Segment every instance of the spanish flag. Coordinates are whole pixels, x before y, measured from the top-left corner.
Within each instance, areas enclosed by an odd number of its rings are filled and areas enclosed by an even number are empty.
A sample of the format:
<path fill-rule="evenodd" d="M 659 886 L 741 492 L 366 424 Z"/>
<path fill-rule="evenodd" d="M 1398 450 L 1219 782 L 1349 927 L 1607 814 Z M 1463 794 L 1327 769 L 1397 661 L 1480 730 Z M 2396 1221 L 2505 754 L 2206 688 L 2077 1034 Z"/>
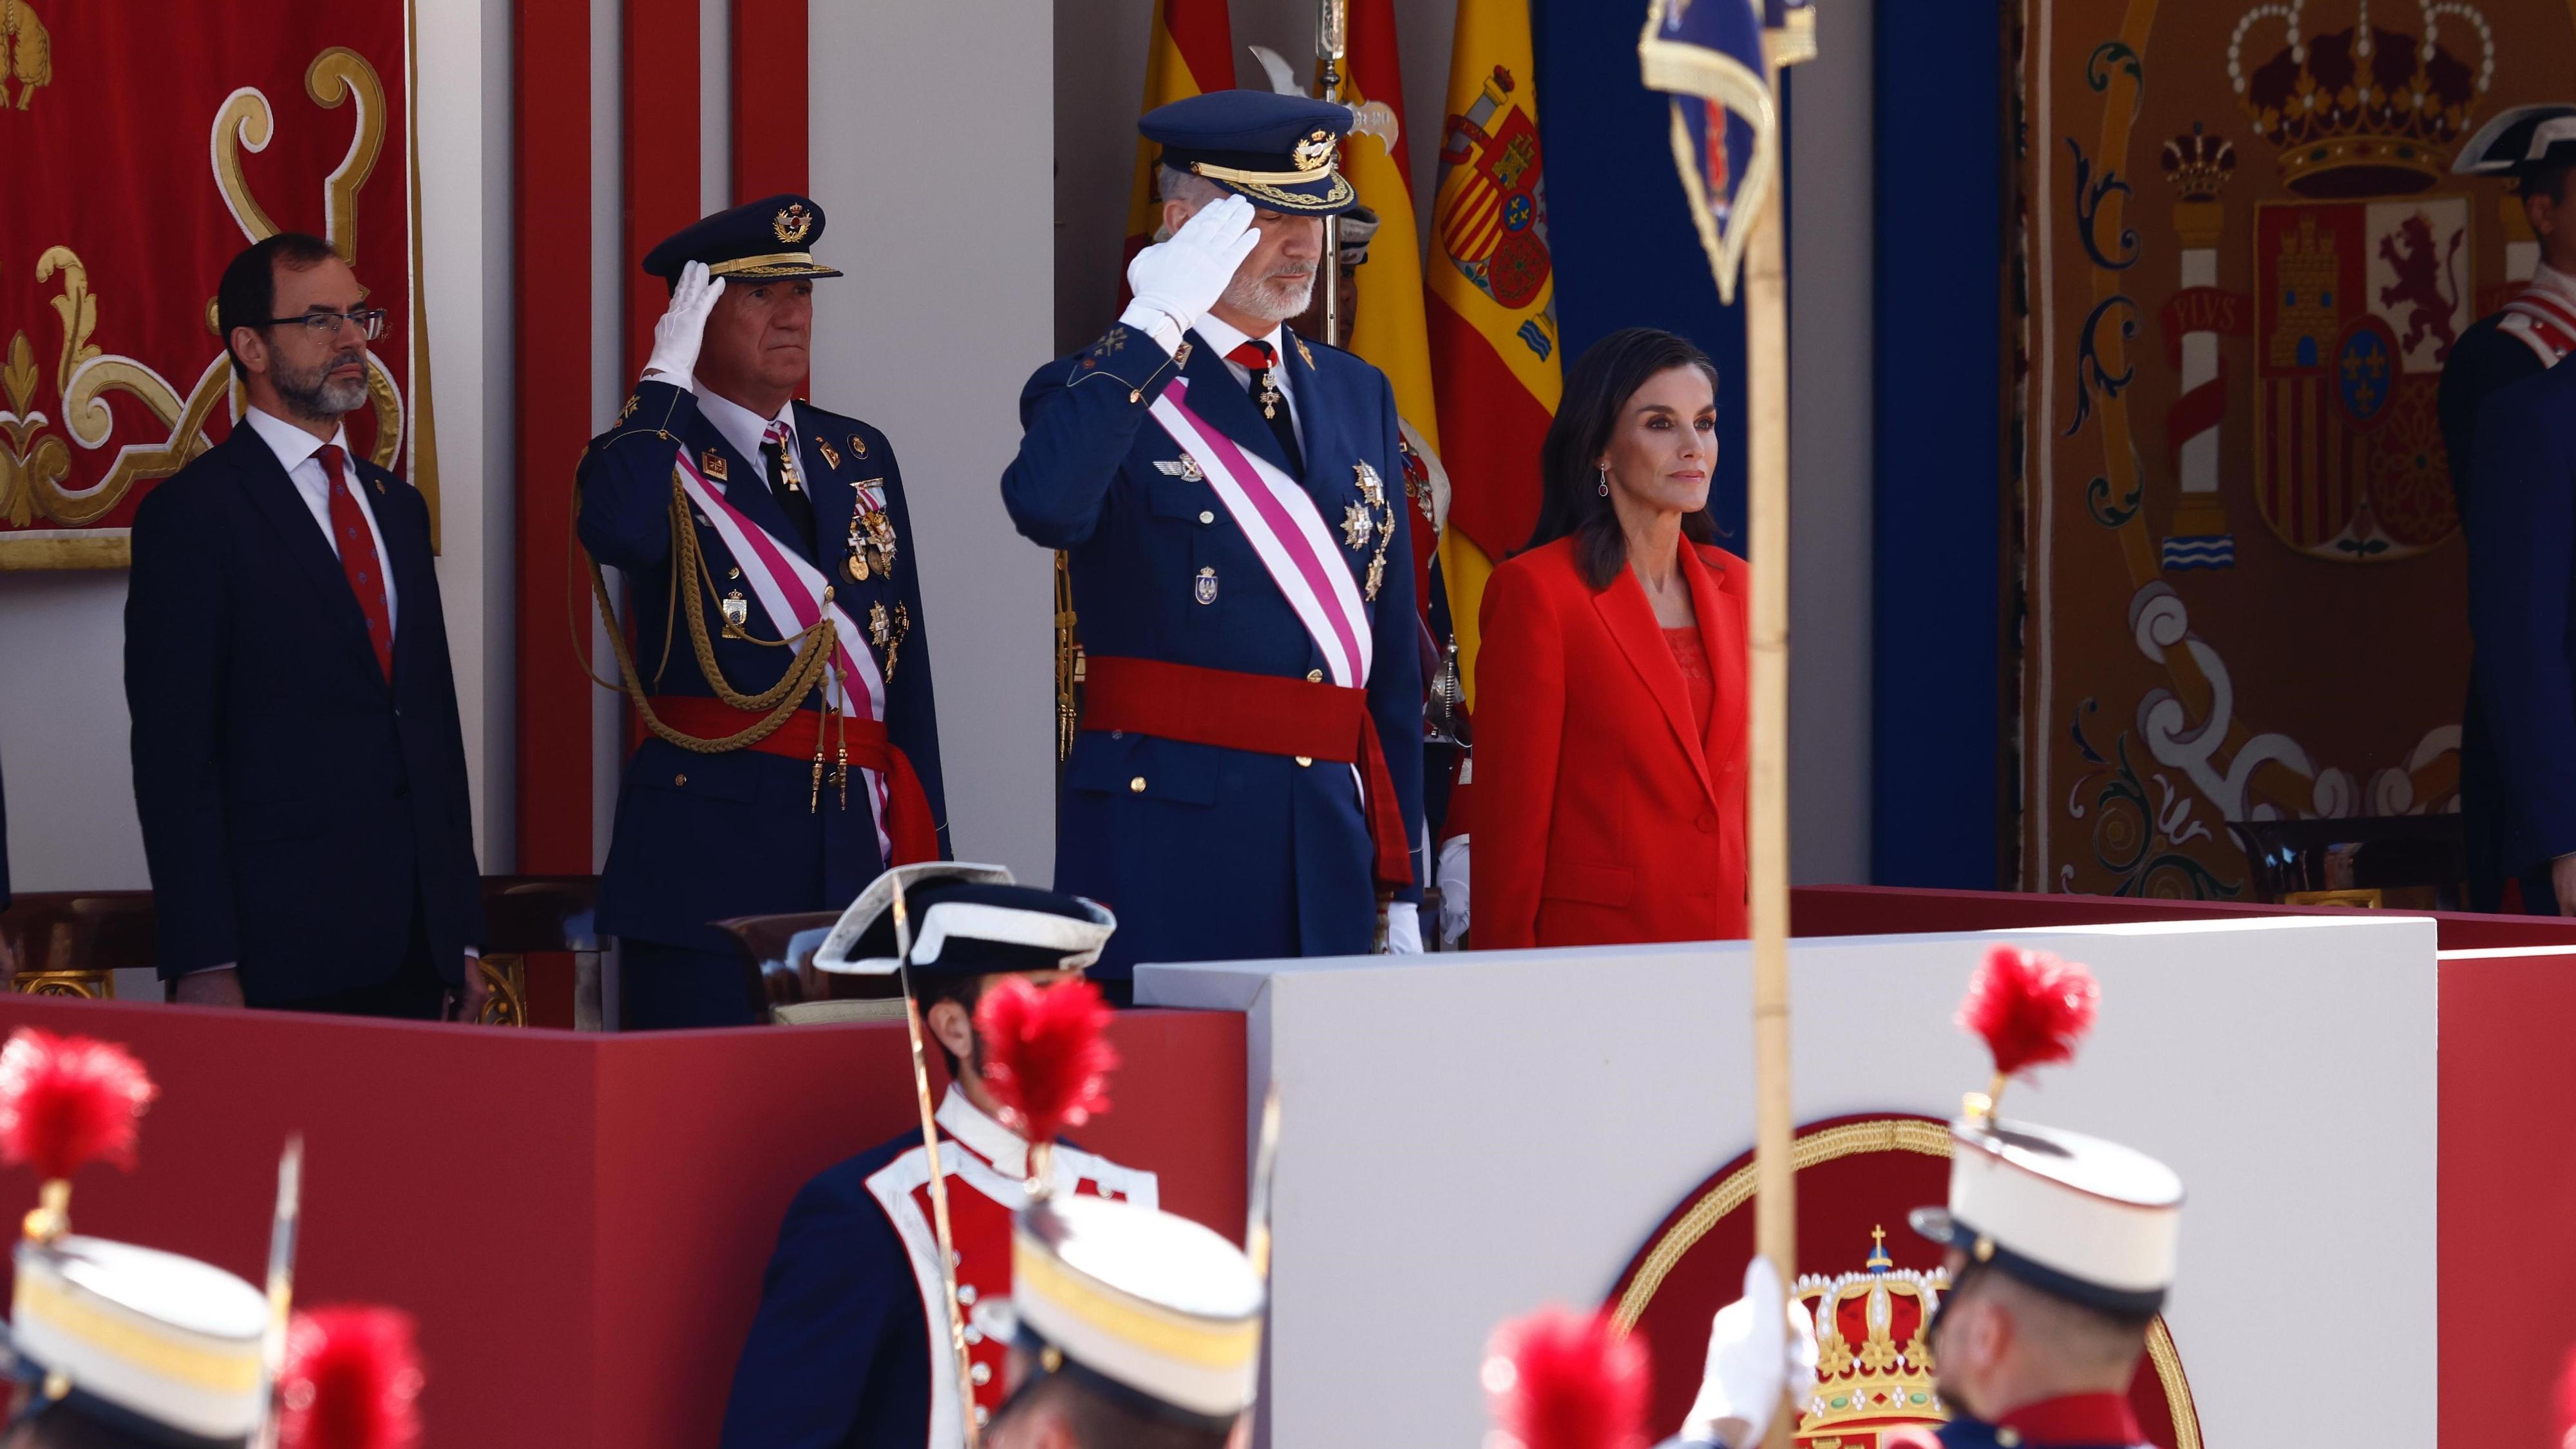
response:
<path fill-rule="evenodd" d="M 1527 0 L 1459 0 L 1430 245 L 1427 323 L 1444 463 L 1452 485 L 1450 525 L 1440 550 L 1471 709 L 1481 593 L 1495 561 L 1526 544 L 1536 521 L 1540 492 L 1539 449 L 1562 392 Z"/>
<path fill-rule="evenodd" d="M 1234 86 L 1234 66 L 1227 0 L 1157 0 L 1152 24 L 1141 115 L 1163 104 Z M 1136 154 L 1124 256 L 1129 259 L 1152 242 L 1160 223 L 1160 202 L 1154 193 L 1155 167 L 1160 147 L 1140 137 Z"/>
<path fill-rule="evenodd" d="M 1427 488 L 1430 470 L 1440 462 L 1439 438 L 1415 214 L 1397 36 L 1391 0 L 1352 0 L 1347 19 L 1344 99 L 1359 109 L 1366 132 L 1355 132 L 1342 147 L 1341 168 L 1362 202 L 1379 216 L 1379 232 L 1356 288 L 1348 336 L 1351 350 L 1390 378 L 1408 449 L 1420 456 L 1407 459 L 1408 493 L 1419 509 L 1412 522 L 1418 604 L 1427 613 L 1430 606 L 1428 566 L 1437 537 L 1429 511 Z"/>

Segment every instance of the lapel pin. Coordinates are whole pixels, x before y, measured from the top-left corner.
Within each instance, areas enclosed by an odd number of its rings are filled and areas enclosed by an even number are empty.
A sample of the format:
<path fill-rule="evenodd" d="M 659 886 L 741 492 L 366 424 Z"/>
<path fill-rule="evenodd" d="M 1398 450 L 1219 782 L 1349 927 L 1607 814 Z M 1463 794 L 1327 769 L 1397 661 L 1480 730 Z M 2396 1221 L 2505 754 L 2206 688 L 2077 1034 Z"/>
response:
<path fill-rule="evenodd" d="M 720 482 L 728 480 L 728 466 L 722 455 L 711 447 L 702 451 L 701 466 L 702 472 L 709 478 Z"/>
<path fill-rule="evenodd" d="M 815 440 L 817 447 L 828 467 L 838 470 L 841 463 L 841 457 L 837 449 L 828 441 L 818 436 Z"/>
<path fill-rule="evenodd" d="M 862 436 L 855 434 L 851 434 L 849 440 L 853 455 L 862 458 L 868 456 L 868 450 Z"/>

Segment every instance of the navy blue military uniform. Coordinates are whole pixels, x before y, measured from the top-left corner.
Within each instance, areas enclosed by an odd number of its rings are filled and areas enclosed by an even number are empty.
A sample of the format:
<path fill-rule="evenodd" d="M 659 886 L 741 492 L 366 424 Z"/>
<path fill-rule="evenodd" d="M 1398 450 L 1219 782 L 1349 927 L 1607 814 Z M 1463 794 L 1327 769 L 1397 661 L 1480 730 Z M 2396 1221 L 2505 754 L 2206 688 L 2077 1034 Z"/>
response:
<path fill-rule="evenodd" d="M 2498 311 L 2465 328 L 2444 363 L 2437 410 L 2459 513 L 2466 525 L 2479 499 L 2488 438 L 2479 418 L 2488 402 L 2505 389 L 2552 368 L 2556 349 L 2511 311 Z M 2473 653 L 2470 685 L 2462 716 L 2460 800 L 2469 909 L 2487 911 L 2501 909 L 2503 882 L 2532 866 L 2513 839 L 2506 770 L 2497 745 L 2484 680 L 2490 652 L 2482 646 Z M 2534 105 L 2514 108 L 2493 119 L 2463 148 L 2453 169 L 2465 173 L 2516 177 L 2527 194 L 2534 185 L 2560 190 L 2566 164 L 2576 157 L 2576 140 L 2558 136 L 2576 116 L 2576 105 Z M 2576 302 L 2576 282 L 2543 267 L 2532 285 Z M 2548 910 L 2545 870 L 2525 883 L 2525 910 Z"/>
<path fill-rule="evenodd" d="M 2501 860 L 2506 872 L 2524 874 L 2525 910 L 2549 912 L 2556 904 L 2548 889 L 2547 862 L 2576 849 L 2576 370 L 2561 366 L 2506 387 L 2491 399 L 2480 414 L 2481 453 L 2474 505 L 2466 519 L 2470 559 L 2470 620 L 2479 660 L 2476 676 L 2495 746 L 2506 809 Z"/>
<path fill-rule="evenodd" d="M 1333 555 L 1363 589 L 1372 645 L 1365 704 L 1382 746 L 1407 850 L 1421 838 L 1422 685 L 1406 502 L 1371 503 L 1406 477 L 1396 405 L 1385 375 L 1357 357 L 1281 329 L 1275 357 L 1293 416 L 1295 453 L 1215 346 L 1194 329 L 1170 352 L 1144 329 L 1121 322 L 1084 350 L 1040 367 L 1022 392 L 1023 446 L 1002 479 L 1004 503 L 1021 534 L 1066 553 L 1082 644 L 1097 676 L 1103 658 L 1145 660 L 1294 681 L 1326 680 L 1328 659 L 1198 466 L 1199 462 L 1148 411 L 1181 378 L 1189 408 L 1227 440 L 1295 478 L 1333 532 Z M 1096 975 L 1124 980 L 1137 962 L 1354 954 L 1372 949 L 1380 890 L 1368 818 L 1350 766 L 1321 759 L 1087 727 L 1071 747 L 1058 813 L 1056 887 L 1108 903 L 1123 923 Z M 1348 131 L 1348 109 L 1264 93 L 1223 91 L 1151 112 L 1144 127 L 1177 165 L 1197 126 L 1218 134 L 1230 176 L 1267 153 L 1274 169 L 1293 143 Z M 1337 173 L 1302 188 L 1224 181 L 1265 209 L 1312 213 L 1345 211 L 1353 197 Z M 1418 903 L 1422 871 L 1417 863 L 1394 898 Z M 1375 532 L 1358 531 L 1362 515 L 1384 520 Z"/>
<path fill-rule="evenodd" d="M 950 1449 L 962 1441 L 960 1402 L 927 1186 L 928 1158 L 918 1131 L 905 1134 L 816 1174 L 789 1206 L 763 1284 L 761 1303 L 736 1369 L 723 1428 L 722 1449 Z M 975 997 L 939 989 L 995 974 L 1079 969 L 1095 959 L 1116 923 L 1093 903 L 1013 885 L 1000 868 L 935 864 L 904 868 L 916 931 L 912 970 L 926 1006 L 944 998 L 971 1007 Z M 996 1412 L 1007 1390 L 1012 1215 L 1028 1203 L 1029 1152 L 1026 1142 L 952 1087 L 937 1114 L 957 1276 L 978 1411 Z M 1056 1191 L 1157 1205 L 1156 1177 L 1059 1143 L 1051 1159 Z M 850 961 L 816 963 L 832 971 L 892 971 L 891 889 L 881 880 L 848 913 L 872 918 Z"/>
<path fill-rule="evenodd" d="M 2105 1393 L 2069 1396 L 2024 1406 L 1991 1423 L 1963 1414 L 1957 1415 L 1930 1434 L 1913 1428 L 1882 1438 L 1883 1449 L 1911 1449 L 1928 1441 L 1953 1449 L 2147 1449 L 2148 1444 L 2125 1397 Z"/>
<path fill-rule="evenodd" d="M 791 404 L 796 470 L 814 520 L 810 544 L 771 488 L 764 454 L 747 455 L 709 419 L 692 389 L 649 378 L 635 389 L 616 425 L 593 441 L 580 466 L 578 536 L 595 561 L 620 569 L 628 587 L 634 663 L 648 698 L 715 703 L 716 691 L 701 669 L 673 578 L 673 469 L 683 453 L 717 492 L 775 545 L 812 563 L 831 583 L 837 605 L 871 638 L 841 642 L 870 652 L 886 681 L 885 732 L 917 774 L 942 846 L 946 830 L 932 674 L 913 538 L 898 462 L 884 434 L 861 420 L 798 402 Z M 838 726 L 819 723 L 820 687 L 774 738 L 801 750 L 817 744 L 828 770 L 818 787 L 812 760 L 746 748 L 705 754 L 648 734 L 625 767 L 600 903 L 600 929 L 620 938 L 629 1026 L 727 1025 L 751 1022 L 755 1012 L 734 945 L 709 923 L 736 916 L 825 910 L 849 901 L 888 864 L 860 769 L 840 770 Z M 688 512 L 702 575 L 677 581 L 704 613 L 715 666 L 736 694 L 757 695 L 785 679 L 794 650 L 760 642 L 794 635 L 796 624 L 771 619 L 706 511 Z M 732 288 L 833 273 L 807 264 L 776 275 L 774 220 L 784 206 L 802 207 L 819 236 L 821 211 L 801 198 L 779 197 L 711 217 L 656 249 L 647 270 L 708 260 L 722 276 L 727 254 L 761 258 L 761 271 L 729 275 Z M 727 609 L 743 614 L 742 638 L 723 629 Z M 683 731 L 704 738 L 730 729 Z"/>

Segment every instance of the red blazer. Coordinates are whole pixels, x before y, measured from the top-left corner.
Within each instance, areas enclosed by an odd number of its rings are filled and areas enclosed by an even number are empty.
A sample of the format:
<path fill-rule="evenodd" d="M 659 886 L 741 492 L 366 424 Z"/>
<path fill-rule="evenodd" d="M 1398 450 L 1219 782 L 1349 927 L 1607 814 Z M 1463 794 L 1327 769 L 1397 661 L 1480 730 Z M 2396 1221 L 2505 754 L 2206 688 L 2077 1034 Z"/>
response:
<path fill-rule="evenodd" d="M 1478 949 L 1736 938 L 1746 935 L 1748 566 L 1719 548 L 1684 541 L 1679 554 L 1716 688 L 1705 737 L 1698 730 L 1686 685 L 1642 587 L 1625 567 L 1606 590 L 1595 595 L 1576 570 L 1571 538 L 1517 556 L 1494 570 L 1483 596 L 1473 759 L 1476 804 L 1471 846 L 1471 942 Z"/>

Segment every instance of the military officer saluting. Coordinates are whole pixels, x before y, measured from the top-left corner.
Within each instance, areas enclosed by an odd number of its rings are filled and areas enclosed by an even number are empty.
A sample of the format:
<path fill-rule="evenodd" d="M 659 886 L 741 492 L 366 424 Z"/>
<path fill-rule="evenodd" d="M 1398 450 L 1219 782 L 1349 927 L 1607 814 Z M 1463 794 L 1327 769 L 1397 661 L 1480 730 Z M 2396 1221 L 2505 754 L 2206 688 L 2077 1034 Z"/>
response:
<path fill-rule="evenodd" d="M 2498 115 L 2464 146 L 2453 166 L 2456 173 L 2510 177 L 2541 254 L 2532 277 L 2501 309 L 2464 329 L 2443 366 L 2437 409 L 2460 513 L 2466 520 L 2480 497 L 2478 463 L 2498 441 L 2482 435 L 2477 420 L 2486 402 L 2505 387 L 2553 368 L 2576 344 L 2576 199 L 2569 184 L 2576 175 L 2576 104 L 2532 104 Z M 2492 642 L 2472 664 L 2472 684 L 2464 710 L 2460 790 L 2471 910 L 2501 910 L 2503 881 L 2535 863 L 2508 842 L 2508 783 L 2479 681 L 2501 646 Z M 2525 890 L 2526 910 L 2546 910 L 2542 886 L 2547 871 L 2535 871 Z"/>
<path fill-rule="evenodd" d="M 944 813 L 932 680 L 908 515 L 893 449 L 876 428 L 793 397 L 809 366 L 814 280 L 842 275 L 813 257 L 826 220 L 813 200 L 785 194 L 702 218 L 647 254 L 643 269 L 672 288 L 647 368 L 615 425 L 592 443 L 580 468 L 578 526 L 603 610 L 610 599 L 595 564 L 618 567 L 632 595 L 633 648 L 614 627 L 622 683 L 648 733 L 626 768 L 601 895 L 600 929 L 620 937 L 623 1013 L 629 1029 L 750 1023 L 755 1009 L 732 944 L 708 923 L 735 916 L 817 910 L 852 899 L 888 865 L 944 856 Z"/>
<path fill-rule="evenodd" d="M 1351 111 L 1305 98 L 1236 90 L 1191 97 L 1146 114 L 1140 129 L 1162 149 L 1165 241 L 1139 252 L 1128 271 L 1136 302 L 1092 347 L 1039 369 L 1022 394 L 1023 446 L 1001 482 L 1016 527 L 1039 545 L 1066 551 L 1087 668 L 1080 732 L 1067 761 L 1059 813 L 1056 887 L 1108 903 L 1123 923 L 1097 975 L 1120 982 L 1136 962 L 1347 954 L 1371 950 L 1383 900 L 1418 904 L 1422 693 L 1399 423 L 1390 385 L 1377 368 L 1281 325 L 1307 308 L 1322 250 L 1322 217 L 1350 210 L 1357 197 L 1334 163 Z M 1419 950 L 1418 912 L 1389 915 L 1389 948 Z"/>

